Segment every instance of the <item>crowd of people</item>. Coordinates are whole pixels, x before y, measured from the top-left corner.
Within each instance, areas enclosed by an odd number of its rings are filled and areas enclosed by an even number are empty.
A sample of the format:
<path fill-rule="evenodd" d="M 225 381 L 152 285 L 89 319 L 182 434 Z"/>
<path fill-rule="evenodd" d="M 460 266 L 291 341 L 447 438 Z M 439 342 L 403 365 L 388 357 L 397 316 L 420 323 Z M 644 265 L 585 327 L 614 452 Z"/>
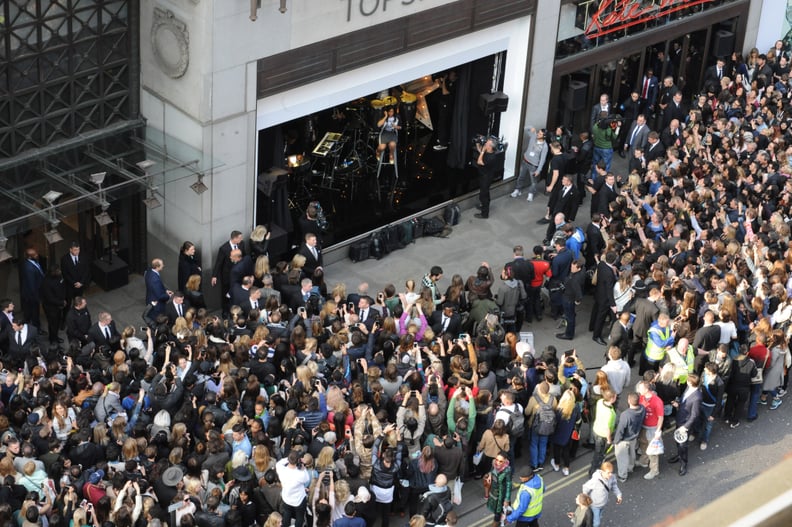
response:
<path fill-rule="evenodd" d="M 687 108 L 671 76 L 659 83 L 649 70 L 618 116 L 605 95 L 592 110 L 592 129 L 567 146 L 545 131 L 533 131 L 514 197 L 528 184 L 531 202 L 542 178 L 549 196 L 546 240 L 528 255 L 518 244 L 508 262 L 494 270 L 485 262 L 467 278 L 455 273 L 444 291 L 442 266 L 433 266 L 421 279 L 370 290 L 368 285 L 325 284 L 320 233 L 313 210 L 299 222 L 305 241 L 291 261 L 269 262 L 267 229 L 258 226 L 247 239 L 235 230 L 217 252 L 210 284 L 221 289 L 222 311 L 210 312 L 203 298 L 202 271 L 194 244 L 185 241 L 179 256 L 177 288 L 166 288 L 161 274 L 166 262 L 155 257 L 146 273 L 145 326 L 117 328 L 111 313 L 90 314 L 86 290 L 91 277 L 74 243 L 59 265 L 45 270 L 33 248 L 22 263 L 21 311 L 10 298 L 0 302 L 0 403 L 0 526 L 280 526 L 344 527 L 409 522 L 410 527 L 457 525 L 462 486 L 469 479 L 482 479 L 493 524 L 537 525 L 542 512 L 544 466 L 568 476 L 580 445 L 593 449 L 589 476 L 569 516 L 574 526 L 599 526 L 611 492 L 621 502 L 620 486 L 636 467 L 646 467 L 645 480 L 658 476 L 665 448 L 676 445 L 668 461 L 687 474 L 690 444 L 706 450 L 717 416 L 734 428 L 757 417 L 760 404 L 776 411 L 786 394 L 792 300 L 788 220 L 792 201 L 788 53 L 782 48 L 719 61 L 707 72 L 703 93 Z M 576 313 L 587 291 L 594 294 L 589 329 L 606 354 L 605 365 L 591 376 L 574 350 L 536 349 L 519 338 L 522 325 L 550 315 L 565 327 L 558 340 L 575 339 Z M 611 173 L 613 151 L 631 156 L 628 175 Z M 591 196 L 591 216 L 585 227 L 572 223 L 585 196 Z M 514 460 L 525 453 L 530 465 L 517 471 Z M 44 308 L 49 331 L 41 329 L 40 308 Z M 661 432 L 673 426 L 673 445 Z M 605 460 L 612 446 L 616 464 Z"/>

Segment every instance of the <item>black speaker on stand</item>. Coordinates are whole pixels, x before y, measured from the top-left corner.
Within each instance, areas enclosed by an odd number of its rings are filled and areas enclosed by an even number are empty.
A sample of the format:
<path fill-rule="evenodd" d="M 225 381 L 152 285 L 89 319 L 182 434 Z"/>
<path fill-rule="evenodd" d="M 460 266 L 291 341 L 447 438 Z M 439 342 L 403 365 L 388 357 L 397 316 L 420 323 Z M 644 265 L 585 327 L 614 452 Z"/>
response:
<path fill-rule="evenodd" d="M 729 57 L 734 52 L 735 42 L 735 34 L 731 31 L 722 29 L 715 32 L 712 43 L 712 55 L 716 57 Z"/>
<path fill-rule="evenodd" d="M 578 111 L 584 109 L 586 105 L 587 91 L 587 84 L 581 81 L 571 80 L 568 85 L 566 97 L 566 108 L 571 111 Z"/>
<path fill-rule="evenodd" d="M 506 111 L 508 106 L 508 96 L 502 92 L 494 92 L 492 93 L 482 93 L 479 98 L 479 106 L 482 111 L 488 118 L 488 125 L 487 136 L 491 134 L 494 127 L 497 114 Z"/>

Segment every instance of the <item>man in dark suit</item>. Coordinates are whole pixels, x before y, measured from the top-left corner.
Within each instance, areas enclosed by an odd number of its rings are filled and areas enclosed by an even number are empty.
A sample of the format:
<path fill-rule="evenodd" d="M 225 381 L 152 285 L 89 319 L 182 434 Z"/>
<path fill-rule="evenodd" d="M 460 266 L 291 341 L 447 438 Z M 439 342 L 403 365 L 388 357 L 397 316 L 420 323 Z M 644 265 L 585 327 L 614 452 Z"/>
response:
<path fill-rule="evenodd" d="M 189 308 L 189 304 L 186 300 L 182 292 L 177 291 L 173 293 L 170 301 L 166 304 L 165 313 L 168 317 L 169 323 L 172 326 L 177 318 L 183 317 Z"/>
<path fill-rule="evenodd" d="M 440 309 L 436 309 L 430 316 L 428 322 L 434 333 L 438 337 L 445 334 L 451 335 L 454 339 L 461 331 L 461 318 L 457 311 L 458 305 L 453 302 L 445 302 Z"/>
<path fill-rule="evenodd" d="M 663 128 L 669 124 L 670 120 L 666 121 L 666 111 L 671 103 L 674 95 L 678 90 L 674 83 L 672 76 L 666 76 L 663 81 L 662 85 L 659 89 L 657 104 L 658 108 L 656 116 L 655 125 L 655 129 Z"/>
<path fill-rule="evenodd" d="M 639 89 L 640 98 L 645 111 L 650 114 L 654 112 L 654 107 L 659 89 L 659 79 L 655 76 L 652 68 L 648 68 L 641 80 L 641 83 Z"/>
<path fill-rule="evenodd" d="M 607 227 L 607 221 L 603 219 L 603 216 L 598 213 L 592 213 L 591 220 L 585 231 L 586 241 L 586 246 L 584 250 L 584 255 L 586 259 L 586 265 L 587 269 L 594 267 L 597 263 L 596 259 L 602 252 L 606 246 L 604 238 L 601 230 Z"/>
<path fill-rule="evenodd" d="M 318 246 L 316 234 L 311 233 L 305 234 L 305 243 L 299 248 L 299 254 L 305 256 L 306 260 L 303 270 L 307 276 L 311 276 L 316 268 L 323 266 L 323 258 L 320 247 Z"/>
<path fill-rule="evenodd" d="M 675 401 L 671 404 L 677 409 L 676 420 L 676 432 L 682 432 L 686 435 L 693 432 L 698 422 L 701 410 L 702 394 L 699 388 L 700 378 L 695 372 L 688 375 L 686 388 L 679 400 L 679 402 Z M 677 442 L 677 454 L 669 458 L 667 462 L 672 463 L 680 462 L 679 475 L 683 476 L 687 473 L 688 457 L 688 441 Z M 688 344 L 687 339 L 680 339 L 677 349 L 682 349 L 683 357 Z"/>
<path fill-rule="evenodd" d="M 241 250 L 244 255 L 243 236 L 240 231 L 235 230 L 231 232 L 229 241 L 222 244 L 219 248 L 216 257 L 212 275 L 211 283 L 214 288 L 219 281 L 221 285 L 222 314 L 225 319 L 229 313 L 230 299 L 229 292 L 231 284 L 231 280 L 230 276 L 233 263 L 230 258 L 231 251 L 237 249 Z"/>
<path fill-rule="evenodd" d="M 14 316 L 14 312 L 15 306 L 12 300 L 6 298 L 0 301 L 0 351 L 3 354 L 7 354 L 8 350 L 8 344 L 9 334 L 13 331 L 12 327 L 12 323 Z"/>
<path fill-rule="evenodd" d="M 63 280 L 60 268 L 56 264 L 48 270 L 48 273 L 41 285 L 40 290 L 40 299 L 48 324 L 49 342 L 56 345 L 63 342 L 58 333 L 64 319 L 65 310 L 68 305 L 66 285 Z"/>
<path fill-rule="evenodd" d="M 683 140 L 682 134 L 680 128 L 680 121 L 674 118 L 670 123 L 668 127 L 664 128 L 661 133 L 661 141 L 666 150 L 666 151 L 672 147 L 681 148 Z"/>
<path fill-rule="evenodd" d="M 253 285 L 253 279 L 249 276 L 245 276 L 240 283 L 233 283 L 230 292 L 230 297 L 231 305 L 242 307 L 248 301 L 250 294 L 250 290 Z"/>
<path fill-rule="evenodd" d="M 263 308 L 264 304 L 261 300 L 262 293 L 260 289 L 254 286 L 249 289 L 249 294 L 247 299 L 243 301 L 239 306 L 242 310 L 243 314 L 247 317 L 251 310 L 259 310 Z"/>
<path fill-rule="evenodd" d="M 31 355 L 33 345 L 38 346 L 38 339 L 39 333 L 36 327 L 28 323 L 23 313 L 15 313 L 13 322 L 11 324 L 11 330 L 8 334 L 8 355 L 7 366 L 11 368 L 16 368 L 21 367 L 27 357 Z"/>
<path fill-rule="evenodd" d="M 84 296 L 85 290 L 89 285 L 91 278 L 91 274 L 90 263 L 87 258 L 83 258 L 80 253 L 80 246 L 78 242 L 72 242 L 68 253 L 61 258 L 61 270 L 67 289 L 68 299 L 70 304 L 76 296 Z"/>
<path fill-rule="evenodd" d="M 628 130 L 625 140 L 624 149 L 632 159 L 636 147 L 644 147 L 647 142 L 648 135 L 650 131 L 646 121 L 645 115 L 639 114 Z"/>
<path fill-rule="evenodd" d="M 43 268 L 43 264 L 39 262 L 39 256 L 35 248 L 28 248 L 26 251 L 26 259 L 21 263 L 20 276 L 20 292 L 22 308 L 26 320 L 37 328 L 41 328 L 40 321 L 40 302 L 39 298 L 40 288 L 45 276 Z"/>
<path fill-rule="evenodd" d="M 151 318 L 156 318 L 156 316 L 165 312 L 165 307 L 173 292 L 167 289 L 163 282 L 160 274 L 164 267 L 163 260 L 156 258 L 151 261 L 151 267 L 145 272 L 144 276 L 146 287 L 146 304 L 151 304 L 153 307 L 150 314 Z"/>
<path fill-rule="evenodd" d="M 616 304 L 614 298 L 613 288 L 616 281 L 616 272 L 615 265 L 618 257 L 617 253 L 613 251 L 606 252 L 605 258 L 600 260 L 596 267 L 597 283 L 595 287 L 594 296 L 595 301 L 591 314 L 589 326 L 589 331 L 593 331 L 593 340 L 600 345 L 607 345 L 606 341 L 602 337 L 602 331 L 605 325 L 605 321 L 609 312 L 615 313 Z"/>
<path fill-rule="evenodd" d="M 687 115 L 687 108 L 683 101 L 683 96 L 681 91 L 676 91 L 673 95 L 670 102 L 664 112 L 664 121 L 663 128 L 667 127 L 673 119 L 683 123 Z"/>
<path fill-rule="evenodd" d="M 580 205 L 580 201 L 577 194 L 577 190 L 572 183 L 572 177 L 565 174 L 561 179 L 561 183 L 557 188 L 553 190 L 555 197 L 551 195 L 550 201 L 550 216 L 554 221 L 558 214 L 564 214 L 564 222 L 572 220 L 575 216 Z M 545 238 L 547 240 L 552 240 L 553 235 L 560 226 L 553 221 L 548 226 Z"/>
<path fill-rule="evenodd" d="M 591 209 L 592 213 L 599 213 L 603 216 L 610 217 L 610 203 L 616 199 L 618 195 L 618 191 L 616 187 L 615 176 L 613 173 L 607 173 L 604 178 L 598 178 L 594 183 L 595 194 L 592 199 L 592 204 Z"/>
<path fill-rule="evenodd" d="M 711 86 L 717 89 L 716 94 L 719 90 L 720 84 L 722 77 L 726 76 L 725 69 L 725 59 L 722 57 L 717 57 L 716 64 L 709 67 L 705 70 L 703 84 L 705 86 Z"/>
<path fill-rule="evenodd" d="M 609 96 L 603 93 L 600 97 L 599 102 L 592 107 L 590 113 L 590 129 L 593 129 L 595 122 L 597 122 L 603 112 L 607 115 L 610 115 L 612 112 L 612 108 L 609 100 Z"/>
<path fill-rule="evenodd" d="M 619 313 L 617 319 L 613 324 L 611 328 L 608 340 L 609 346 L 617 346 L 624 353 L 629 353 L 631 349 L 630 328 L 629 324 L 630 312 L 625 310 Z M 627 363 L 632 367 L 635 362 L 631 355 Z"/>
<path fill-rule="evenodd" d="M 73 306 L 68 311 L 66 317 L 66 333 L 68 341 L 78 340 L 83 347 L 89 340 L 88 334 L 91 327 L 91 318 L 87 306 L 87 300 L 83 297 L 79 296 L 74 298 Z"/>
<path fill-rule="evenodd" d="M 358 308 L 357 312 L 359 321 L 359 323 L 364 324 L 370 333 L 375 322 L 376 314 L 376 310 L 371 307 L 372 299 L 367 296 L 361 296 L 357 306 Z"/>
<path fill-rule="evenodd" d="M 665 158 L 666 154 L 666 150 L 665 147 L 660 140 L 659 134 L 655 131 L 651 131 L 648 135 L 647 140 L 647 145 L 644 150 L 644 159 L 647 164 L 650 162 L 659 158 Z"/>
<path fill-rule="evenodd" d="M 647 287 L 643 280 L 637 280 L 633 286 L 635 296 L 634 305 L 635 319 L 633 323 L 633 342 L 628 361 L 632 361 L 636 355 L 639 356 L 643 353 L 647 342 L 647 333 L 652 324 L 657 318 L 660 311 L 659 307 L 657 303 L 661 295 L 660 289 L 652 288 L 647 296 Z"/>
<path fill-rule="evenodd" d="M 244 277 L 252 277 L 254 274 L 254 264 L 249 255 L 243 255 L 242 250 L 236 249 L 238 250 L 232 250 L 230 257 L 232 264 L 230 275 L 230 281 L 232 288 L 234 284 L 241 284 Z"/>
<path fill-rule="evenodd" d="M 99 313 L 97 322 L 92 325 L 88 332 L 88 340 L 94 343 L 96 347 L 102 346 L 109 349 L 111 344 L 121 337 L 110 313 L 106 312 Z"/>

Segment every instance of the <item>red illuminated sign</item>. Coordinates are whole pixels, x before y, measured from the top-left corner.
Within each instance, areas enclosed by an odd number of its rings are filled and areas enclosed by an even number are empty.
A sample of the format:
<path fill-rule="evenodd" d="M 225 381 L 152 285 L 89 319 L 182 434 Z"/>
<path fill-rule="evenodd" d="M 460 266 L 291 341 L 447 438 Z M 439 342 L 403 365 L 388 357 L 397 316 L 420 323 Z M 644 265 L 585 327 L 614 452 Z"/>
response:
<path fill-rule="evenodd" d="M 586 36 L 590 39 L 628 28 L 634 25 L 660 18 L 674 12 L 698 5 L 711 2 L 714 0 L 657 0 L 646 6 L 639 0 L 602 0 L 597 10 L 593 15 L 589 24 L 585 31 Z"/>

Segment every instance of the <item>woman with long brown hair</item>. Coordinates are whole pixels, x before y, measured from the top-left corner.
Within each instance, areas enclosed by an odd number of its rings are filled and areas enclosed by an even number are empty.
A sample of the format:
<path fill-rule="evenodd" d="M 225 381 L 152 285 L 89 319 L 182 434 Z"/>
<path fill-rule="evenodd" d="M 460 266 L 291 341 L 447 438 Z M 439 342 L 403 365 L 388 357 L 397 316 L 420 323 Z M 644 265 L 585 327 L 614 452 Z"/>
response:
<path fill-rule="evenodd" d="M 476 451 L 481 455 L 481 459 L 475 468 L 474 473 L 475 479 L 480 479 L 491 470 L 493 460 L 501 451 L 510 452 L 510 439 L 504 423 L 502 419 L 496 419 L 491 427 L 485 430 L 478 444 Z"/>

